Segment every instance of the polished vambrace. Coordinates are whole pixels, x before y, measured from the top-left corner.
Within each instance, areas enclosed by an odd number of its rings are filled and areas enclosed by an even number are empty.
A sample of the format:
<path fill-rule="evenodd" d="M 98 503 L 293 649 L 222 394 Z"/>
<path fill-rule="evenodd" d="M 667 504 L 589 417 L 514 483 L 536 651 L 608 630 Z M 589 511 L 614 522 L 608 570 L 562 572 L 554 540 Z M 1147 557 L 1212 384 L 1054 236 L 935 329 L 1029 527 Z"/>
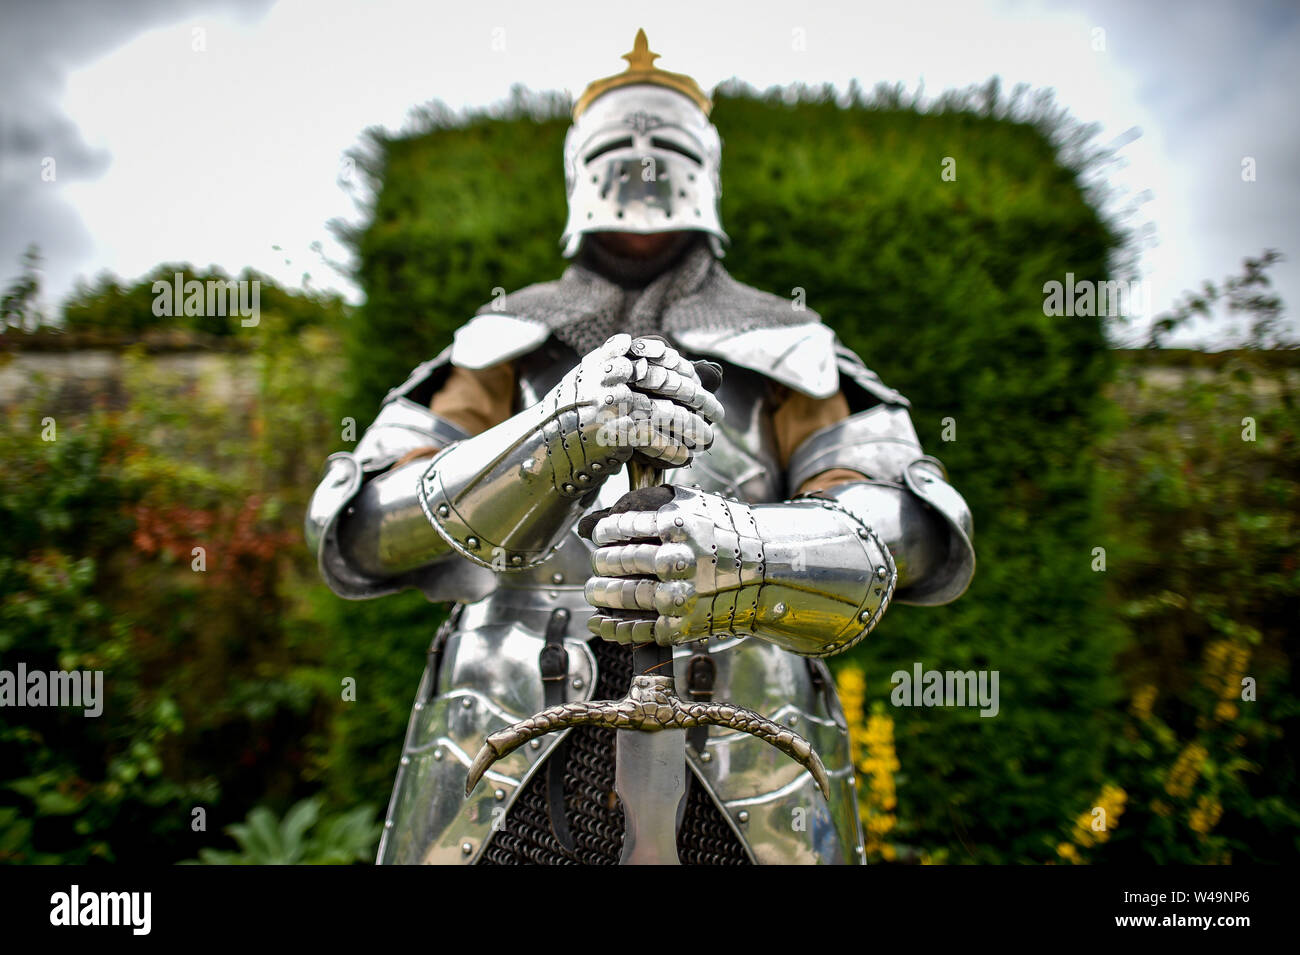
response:
<path fill-rule="evenodd" d="M 669 468 L 687 463 L 695 451 L 707 449 L 714 439 L 710 423 L 723 415 L 716 398 L 701 384 L 694 365 L 660 339 L 634 339 L 622 333 L 589 355 L 537 404 L 475 438 L 447 448 L 433 459 L 419 485 L 419 502 L 430 524 L 451 548 L 472 563 L 499 571 L 531 567 L 545 560 L 594 499 L 600 486 L 637 451 L 656 464 Z"/>
<path fill-rule="evenodd" d="M 899 575 L 896 600 L 904 604 L 939 605 L 955 600 L 967 589 L 975 570 L 972 515 L 969 506 L 949 481 L 941 463 L 923 452 L 909 415 L 906 400 L 885 387 L 851 355 L 840 359 L 841 380 L 849 389 L 876 404 L 811 434 L 793 454 L 788 469 L 789 487 L 800 487 L 827 471 L 848 471 L 862 475 L 862 481 L 841 483 L 817 494 L 848 508 L 875 531 L 894 555 Z"/>
<path fill-rule="evenodd" d="M 672 500 L 653 510 L 631 510 L 602 517 L 593 529 L 595 576 L 587 584 L 587 598 L 598 610 L 589 627 L 603 638 L 620 642 L 681 643 L 712 636 L 754 636 L 804 656 L 827 656 L 849 649 L 873 629 L 889 604 L 897 575 L 890 551 L 868 525 L 844 506 L 829 500 L 806 499 L 753 506 L 677 485 L 671 489 Z"/>
<path fill-rule="evenodd" d="M 323 478 L 310 501 L 305 518 L 305 534 L 326 582 L 335 593 L 349 599 L 371 598 L 414 585 L 434 600 L 478 598 L 490 590 L 492 576 L 459 560 L 428 524 L 416 498 L 420 477 L 428 465 L 427 458 L 399 465 L 400 460 L 409 455 L 446 446 L 468 438 L 464 430 L 407 398 L 404 389 L 441 367 L 438 359 L 417 369 L 408 385 L 393 391 L 353 452 L 339 452 L 329 457 Z"/>

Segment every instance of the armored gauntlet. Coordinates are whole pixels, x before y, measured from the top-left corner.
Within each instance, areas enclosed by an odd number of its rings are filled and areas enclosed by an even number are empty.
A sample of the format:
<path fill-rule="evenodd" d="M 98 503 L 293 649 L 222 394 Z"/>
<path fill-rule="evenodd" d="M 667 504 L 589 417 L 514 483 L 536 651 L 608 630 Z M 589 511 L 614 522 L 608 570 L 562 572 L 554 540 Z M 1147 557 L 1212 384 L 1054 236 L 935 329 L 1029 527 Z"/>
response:
<path fill-rule="evenodd" d="M 598 487 L 636 452 L 658 467 L 679 467 L 713 443 L 711 423 L 723 416 L 719 402 L 702 384 L 694 365 L 661 340 L 620 334 L 584 358 L 539 403 L 473 439 L 449 447 L 435 457 L 420 481 L 419 502 L 436 533 L 455 551 L 472 562 L 500 571 L 532 566 L 545 559 L 594 498 Z"/>
<path fill-rule="evenodd" d="M 808 499 L 752 506 L 694 489 L 668 486 L 628 494 L 616 509 L 584 525 L 597 547 L 586 595 L 598 611 L 588 624 L 594 633 L 617 642 L 680 643 L 712 636 L 753 635 L 804 656 L 827 656 L 850 648 L 873 628 L 888 605 L 898 576 L 889 550 L 869 527 L 851 512 L 830 500 Z"/>

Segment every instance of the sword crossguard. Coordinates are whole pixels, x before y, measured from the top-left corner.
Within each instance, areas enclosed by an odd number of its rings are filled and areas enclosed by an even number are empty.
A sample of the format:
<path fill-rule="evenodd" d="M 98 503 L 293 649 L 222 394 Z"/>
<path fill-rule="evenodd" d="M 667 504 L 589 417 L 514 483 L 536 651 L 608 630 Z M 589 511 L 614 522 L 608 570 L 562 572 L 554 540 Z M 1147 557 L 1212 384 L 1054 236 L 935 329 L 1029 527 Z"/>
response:
<path fill-rule="evenodd" d="M 705 725 L 725 727 L 757 737 L 773 745 L 808 770 L 823 795 L 829 799 L 829 782 L 823 762 L 808 741 L 801 736 L 749 709 L 727 702 L 704 702 L 684 701 L 676 695 L 673 677 L 642 674 L 634 676 L 627 696 L 618 700 L 570 702 L 550 707 L 525 720 L 497 731 L 488 736 L 472 762 L 467 776 L 466 795 L 471 793 L 492 764 L 534 738 L 574 726 L 586 725 L 645 732 L 684 729 Z"/>

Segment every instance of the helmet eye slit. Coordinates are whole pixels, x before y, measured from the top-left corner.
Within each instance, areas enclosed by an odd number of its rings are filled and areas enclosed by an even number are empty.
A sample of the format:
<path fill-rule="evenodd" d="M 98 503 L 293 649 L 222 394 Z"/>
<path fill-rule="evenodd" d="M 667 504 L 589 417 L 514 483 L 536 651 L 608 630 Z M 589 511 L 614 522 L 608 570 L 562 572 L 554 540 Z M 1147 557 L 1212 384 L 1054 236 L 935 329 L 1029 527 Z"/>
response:
<path fill-rule="evenodd" d="M 683 146 L 670 140 L 659 137 L 651 137 L 651 144 L 653 147 L 677 153 L 689 159 L 697 165 L 703 166 L 703 160 L 699 155 Z"/>
<path fill-rule="evenodd" d="M 630 137 L 625 137 L 620 139 L 609 142 L 589 152 L 584 158 L 584 163 L 589 164 L 601 156 L 613 151 L 626 148 L 631 148 L 634 140 Z"/>

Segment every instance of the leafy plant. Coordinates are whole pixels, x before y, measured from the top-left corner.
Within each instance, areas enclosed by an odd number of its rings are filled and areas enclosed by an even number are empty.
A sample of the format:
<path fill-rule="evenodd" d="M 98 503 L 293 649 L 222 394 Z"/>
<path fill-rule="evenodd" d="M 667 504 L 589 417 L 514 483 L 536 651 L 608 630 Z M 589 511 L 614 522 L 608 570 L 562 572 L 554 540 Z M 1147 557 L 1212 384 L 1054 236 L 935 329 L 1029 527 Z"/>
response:
<path fill-rule="evenodd" d="M 230 825 L 224 830 L 239 846 L 238 852 L 206 848 L 200 851 L 198 863 L 208 865 L 344 865 L 367 861 L 373 858 L 381 828 L 372 806 L 364 806 L 345 812 L 321 815 L 323 800 L 317 797 L 303 800 L 291 807 L 282 819 L 277 819 L 270 809 L 260 806 L 251 811 L 245 822 Z"/>

